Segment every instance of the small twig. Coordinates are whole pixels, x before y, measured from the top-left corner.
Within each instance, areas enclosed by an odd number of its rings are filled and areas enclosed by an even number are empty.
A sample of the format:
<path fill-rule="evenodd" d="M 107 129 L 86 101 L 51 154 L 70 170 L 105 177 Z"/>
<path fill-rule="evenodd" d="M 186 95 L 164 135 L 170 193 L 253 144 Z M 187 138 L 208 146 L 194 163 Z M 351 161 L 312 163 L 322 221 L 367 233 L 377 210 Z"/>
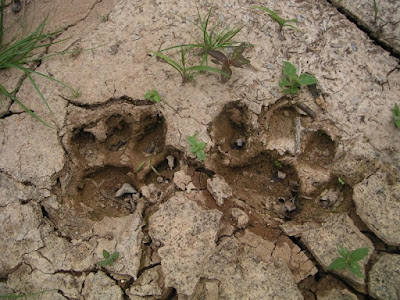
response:
<path fill-rule="evenodd" d="M 303 103 L 299 102 L 295 104 L 296 106 L 308 115 L 313 119 L 315 119 L 316 115 L 314 111 L 306 105 Z"/>
<path fill-rule="evenodd" d="M 295 151 L 296 155 L 300 154 L 301 146 L 301 122 L 300 117 L 296 117 L 295 122 Z"/>

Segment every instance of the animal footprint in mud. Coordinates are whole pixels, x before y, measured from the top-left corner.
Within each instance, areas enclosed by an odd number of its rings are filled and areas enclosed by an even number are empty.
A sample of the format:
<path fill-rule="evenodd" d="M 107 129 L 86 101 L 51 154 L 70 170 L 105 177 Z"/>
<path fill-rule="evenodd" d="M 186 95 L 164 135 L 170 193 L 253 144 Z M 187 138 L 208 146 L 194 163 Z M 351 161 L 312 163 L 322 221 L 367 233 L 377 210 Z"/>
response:
<path fill-rule="evenodd" d="M 83 231 L 89 228 L 95 222 L 101 220 L 106 216 L 111 217 L 120 217 L 131 213 L 135 210 L 140 188 L 153 175 L 151 170 L 159 167 L 160 173 L 163 165 L 168 166 L 166 157 L 177 154 L 165 146 L 166 125 L 163 116 L 152 105 L 137 106 L 126 102 L 115 100 L 114 102 L 95 108 L 88 108 L 70 107 L 67 131 L 62 140 L 69 157 L 69 162 L 60 181 L 58 193 L 62 200 L 64 209 L 58 211 L 55 215 L 51 214 L 58 223 L 58 227 L 64 227 L 65 231 L 76 230 Z M 137 174 L 137 167 L 144 161 L 151 161 L 151 167 L 145 167 Z M 164 175 L 157 172 L 158 176 Z"/>

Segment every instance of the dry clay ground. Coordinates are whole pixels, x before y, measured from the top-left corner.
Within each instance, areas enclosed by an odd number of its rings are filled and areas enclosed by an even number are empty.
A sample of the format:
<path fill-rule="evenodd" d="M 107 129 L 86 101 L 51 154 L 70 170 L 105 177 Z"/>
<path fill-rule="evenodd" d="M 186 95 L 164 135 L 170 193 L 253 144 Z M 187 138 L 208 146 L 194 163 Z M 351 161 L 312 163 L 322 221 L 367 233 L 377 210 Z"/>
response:
<path fill-rule="evenodd" d="M 66 27 L 58 39 L 70 38 L 49 48 L 47 52 L 80 50 L 100 46 L 93 50 L 53 57 L 42 62 L 36 69 L 80 89 L 77 99 L 67 89 L 39 77 L 35 78 L 55 114 L 49 113 L 28 81 L 18 72 L 1 71 L 1 83 L 11 89 L 23 82 L 16 96 L 57 129 L 47 128 L 3 98 L 0 125 L 0 295 L 48 291 L 31 299 L 400 299 L 400 131 L 394 126 L 391 111 L 400 94 L 400 72 L 395 54 L 398 50 L 400 3 L 388 0 L 379 1 L 379 13 L 386 24 L 374 23 L 369 32 L 382 39 L 375 43 L 353 22 L 357 17 L 366 29 L 373 18 L 372 1 L 274 0 L 264 2 L 236 0 L 218 1 L 152 1 L 104 0 L 70 1 L 26 0 L 20 13 L 38 24 L 50 12 L 49 30 Z M 193 36 L 200 38 L 200 31 L 180 15 L 197 22 L 197 5 L 202 16 L 213 6 L 212 22 L 219 20 L 236 25 L 244 25 L 236 40 L 254 44 L 243 53 L 251 60 L 251 65 L 234 69 L 232 79 L 224 85 L 216 75 L 199 75 L 194 82 L 182 85 L 180 76 L 170 66 L 148 55 L 148 51 L 190 42 Z M 318 78 L 318 84 L 310 89 L 304 88 L 293 98 L 285 97 L 278 87 L 285 59 Z M 366 279 L 358 278 L 347 270 L 327 271 L 327 267 L 338 255 L 338 244 L 350 250 L 368 246 L 368 254 L 360 263 Z M 302 34 L 286 27 L 280 35 L 277 25 L 266 13 L 252 9 L 251 4 L 268 6 L 287 18 L 297 18 Z M 207 142 L 205 163 L 200 162 L 190 153 L 187 136 L 197 132 L 199 140 Z M 103 249 L 121 254 L 112 266 L 100 267 Z M 145 92 L 158 89 L 162 100 L 157 104 L 143 100 Z M 127 182 L 139 192 L 135 194 L 114 195 Z M 8 5 L 5 15 L 9 24 L 17 17 Z M 350 21 L 342 12 L 352 13 Z"/>

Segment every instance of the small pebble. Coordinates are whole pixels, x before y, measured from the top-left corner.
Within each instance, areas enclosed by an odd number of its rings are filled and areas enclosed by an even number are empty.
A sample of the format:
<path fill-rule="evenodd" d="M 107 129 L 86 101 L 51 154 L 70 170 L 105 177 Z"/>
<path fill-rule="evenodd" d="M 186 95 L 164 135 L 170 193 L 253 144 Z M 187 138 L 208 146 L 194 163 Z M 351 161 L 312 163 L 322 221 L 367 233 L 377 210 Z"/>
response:
<path fill-rule="evenodd" d="M 353 40 L 351 43 L 351 48 L 352 46 L 353 51 L 357 51 L 358 49 L 356 44 Z"/>
<path fill-rule="evenodd" d="M 286 173 L 280 171 L 279 170 L 277 175 L 279 179 L 285 179 L 286 177 Z"/>
<path fill-rule="evenodd" d="M 168 165 L 171 171 L 173 169 L 175 165 L 174 160 L 175 160 L 173 156 L 172 155 L 168 155 L 166 158 L 168 163 Z"/>
<path fill-rule="evenodd" d="M 158 176 L 157 178 L 157 182 L 159 183 L 163 183 L 164 181 L 163 177 L 162 176 Z"/>
<path fill-rule="evenodd" d="M 126 194 L 135 194 L 138 192 L 128 183 L 124 183 L 120 189 L 116 192 L 115 197 L 120 197 Z"/>

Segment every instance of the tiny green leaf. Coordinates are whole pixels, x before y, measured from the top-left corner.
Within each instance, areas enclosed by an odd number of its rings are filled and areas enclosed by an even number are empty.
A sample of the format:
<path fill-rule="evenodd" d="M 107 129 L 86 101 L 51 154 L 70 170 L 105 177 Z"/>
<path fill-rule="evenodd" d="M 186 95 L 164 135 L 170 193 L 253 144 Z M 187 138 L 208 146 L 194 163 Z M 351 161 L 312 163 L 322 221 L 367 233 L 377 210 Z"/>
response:
<path fill-rule="evenodd" d="M 345 258 L 338 258 L 334 260 L 328 267 L 329 270 L 334 270 L 343 269 L 347 267 L 347 262 Z"/>
<path fill-rule="evenodd" d="M 111 260 L 114 261 L 118 259 L 120 253 L 118 252 L 114 252 L 111 256 Z"/>
<path fill-rule="evenodd" d="M 289 76 L 296 75 L 296 67 L 294 65 L 287 61 L 284 61 L 283 71 L 286 76 Z"/>
<path fill-rule="evenodd" d="M 350 253 L 349 258 L 351 262 L 356 262 L 361 260 L 365 257 L 367 256 L 368 252 L 368 248 L 364 247 L 366 248 L 359 248 L 355 250 Z"/>
<path fill-rule="evenodd" d="M 350 254 L 350 250 L 349 252 L 346 248 L 345 249 L 342 245 L 338 251 L 341 256 L 347 259 Z"/>
<path fill-rule="evenodd" d="M 299 76 L 299 82 L 301 86 L 310 85 L 317 83 L 317 81 L 315 77 L 306 73 L 304 73 Z"/>
<path fill-rule="evenodd" d="M 199 150 L 197 153 L 197 156 L 200 161 L 205 161 L 206 159 L 206 155 L 203 150 Z"/>
<path fill-rule="evenodd" d="M 393 119 L 395 124 L 397 128 L 400 128 L 400 110 L 398 105 L 396 103 L 393 109 L 392 108 L 393 115 Z"/>
<path fill-rule="evenodd" d="M 349 270 L 355 275 L 363 279 L 365 279 L 365 278 L 364 274 L 362 274 L 360 266 L 357 262 L 354 262 L 349 265 Z"/>
<path fill-rule="evenodd" d="M 103 257 L 106 259 L 110 258 L 110 254 L 107 250 L 103 249 Z"/>
<path fill-rule="evenodd" d="M 340 177 L 338 177 L 338 181 L 341 185 L 345 185 L 346 184 L 344 180 Z"/>
<path fill-rule="evenodd" d="M 142 161 L 139 165 L 136 170 L 136 173 L 138 173 L 141 169 L 145 163 L 145 161 Z"/>
<path fill-rule="evenodd" d="M 287 87 L 291 85 L 291 84 L 288 79 L 285 78 L 281 80 L 278 85 L 279 85 L 279 87 L 283 89 L 285 87 Z"/>

